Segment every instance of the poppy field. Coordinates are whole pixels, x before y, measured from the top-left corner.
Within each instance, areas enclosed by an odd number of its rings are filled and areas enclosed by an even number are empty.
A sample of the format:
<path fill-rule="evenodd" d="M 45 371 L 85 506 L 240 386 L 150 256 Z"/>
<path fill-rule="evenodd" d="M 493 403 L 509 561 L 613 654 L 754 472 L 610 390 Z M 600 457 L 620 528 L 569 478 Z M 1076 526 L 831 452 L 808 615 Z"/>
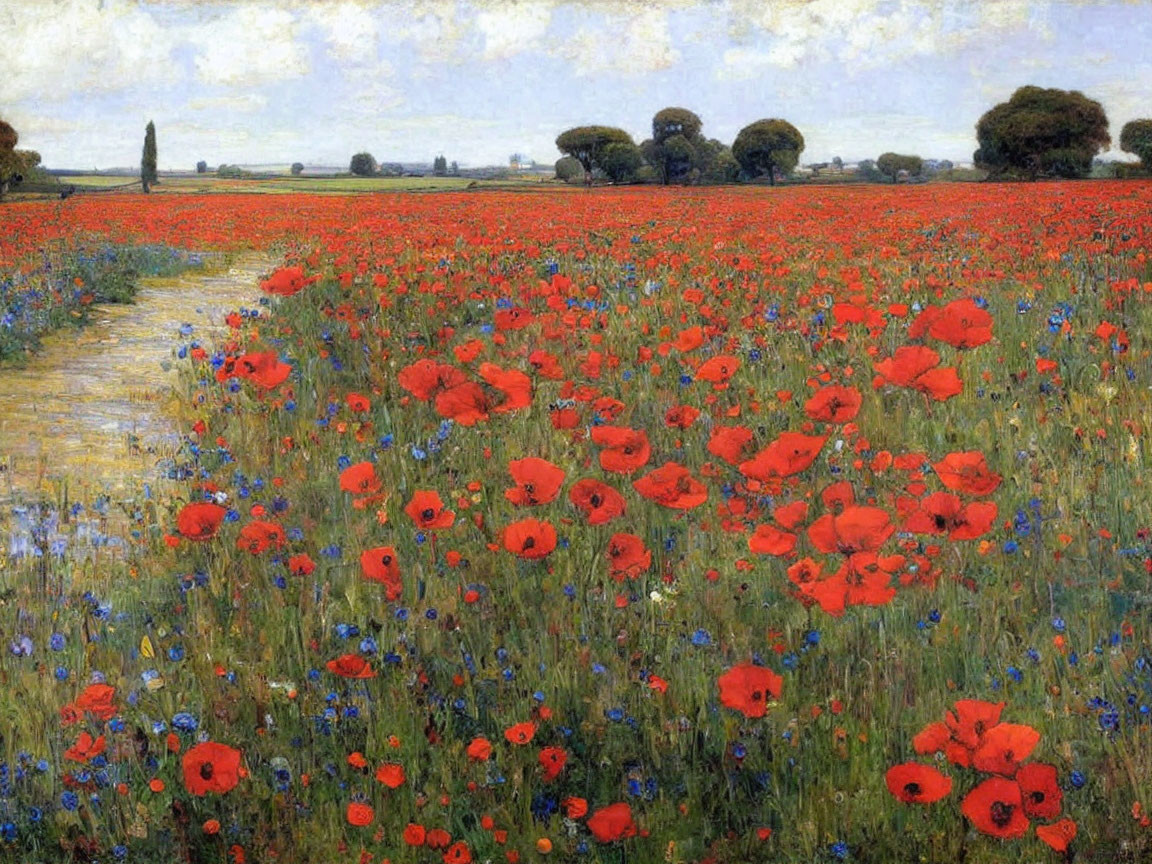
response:
<path fill-rule="evenodd" d="M 1152 398 L 1152 182 L 827 188 L 655 189 L 360 196 L 142 196 L 5 207 L 22 228 L 0 236 L 0 272 L 30 274 L 42 248 L 86 242 L 194 251 L 272 250 L 280 262 L 254 289 L 263 299 L 228 316 L 228 341 L 173 343 L 183 396 L 177 479 L 136 503 L 122 552 L 95 554 L 67 536 L 93 514 L 93 502 L 52 501 L 54 542 L 42 531 L 0 560 L 0 858 L 17 861 L 418 862 L 1140 862 L 1152 857 Z"/>

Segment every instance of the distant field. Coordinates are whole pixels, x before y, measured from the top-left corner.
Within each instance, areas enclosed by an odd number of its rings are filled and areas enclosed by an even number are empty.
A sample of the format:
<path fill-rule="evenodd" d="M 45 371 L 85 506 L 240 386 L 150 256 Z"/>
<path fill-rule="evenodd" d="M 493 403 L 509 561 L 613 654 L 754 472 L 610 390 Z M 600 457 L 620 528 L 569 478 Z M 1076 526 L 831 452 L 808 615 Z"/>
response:
<path fill-rule="evenodd" d="M 459 177 L 282 177 L 222 178 L 213 174 L 161 177 L 161 182 L 153 190 L 158 193 L 218 192 L 343 194 L 373 192 L 458 190 L 473 187 L 537 186 L 548 182 L 537 175 L 497 180 L 476 180 Z M 133 178 L 122 176 L 98 175 L 60 175 L 60 183 L 74 185 L 81 188 L 108 188 L 133 184 Z"/>

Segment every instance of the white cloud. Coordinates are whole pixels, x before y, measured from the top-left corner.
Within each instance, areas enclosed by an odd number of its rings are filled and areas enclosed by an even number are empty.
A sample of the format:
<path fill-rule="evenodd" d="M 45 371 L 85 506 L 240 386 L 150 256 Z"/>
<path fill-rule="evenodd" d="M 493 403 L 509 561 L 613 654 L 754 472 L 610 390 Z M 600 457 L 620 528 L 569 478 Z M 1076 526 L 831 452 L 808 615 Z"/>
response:
<path fill-rule="evenodd" d="M 548 0 L 530 0 L 530 2 L 486 6 L 476 17 L 476 25 L 484 40 L 484 59 L 489 60 L 505 59 L 527 50 L 539 47 L 538 42 L 545 36 L 551 23 L 554 4 Z"/>
<path fill-rule="evenodd" d="M 310 8 L 310 15 L 322 32 L 329 51 L 335 60 L 355 65 L 366 65 L 376 63 L 380 30 L 378 19 L 383 16 L 383 9 L 373 9 L 357 2 L 341 2 L 333 4 L 321 4 Z"/>
<path fill-rule="evenodd" d="M 642 75 L 671 68 L 680 60 L 680 52 L 673 46 L 667 11 L 658 7 L 612 4 L 611 8 L 598 7 L 602 21 L 595 26 L 583 25 L 569 41 L 559 44 L 555 52 L 573 63 L 577 76 L 590 76 L 608 72 L 633 76 Z"/>
<path fill-rule="evenodd" d="M 199 77 L 209 84 L 252 87 L 307 75 L 310 70 L 307 48 L 299 39 L 297 18 L 292 12 L 269 5 L 254 5 L 237 7 L 190 30 L 189 39 L 199 50 L 193 61 Z"/>
<path fill-rule="evenodd" d="M 171 57 L 176 40 L 141 6 L 122 0 L 58 0 L 34 5 L 0 3 L 0 31 L 4 32 L 0 59 L 0 101 L 8 103 L 33 100 L 39 103 L 69 99 L 77 92 L 94 93 L 113 92 L 141 82 L 160 87 L 174 80 L 177 72 Z"/>

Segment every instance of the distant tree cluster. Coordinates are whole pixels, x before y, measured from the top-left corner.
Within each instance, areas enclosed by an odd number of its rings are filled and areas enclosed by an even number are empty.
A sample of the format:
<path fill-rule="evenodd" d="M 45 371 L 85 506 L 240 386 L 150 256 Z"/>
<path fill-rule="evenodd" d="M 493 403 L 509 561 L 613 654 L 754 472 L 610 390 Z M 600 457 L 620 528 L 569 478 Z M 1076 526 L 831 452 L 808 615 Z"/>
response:
<path fill-rule="evenodd" d="M 358 176 L 372 176 L 378 172 L 378 163 L 371 153 L 365 152 L 361 152 L 352 156 L 349 169 L 352 174 Z"/>
<path fill-rule="evenodd" d="M 0 199 L 12 188 L 24 182 L 41 162 L 41 156 L 37 151 L 15 149 L 20 139 L 17 131 L 7 122 L 0 118 Z"/>
<path fill-rule="evenodd" d="M 726 183 L 767 177 L 770 184 L 794 169 L 804 145 L 803 135 L 789 123 L 779 119 L 757 121 L 741 131 L 732 147 L 702 135 L 702 119 L 689 109 L 670 107 L 657 112 L 652 121 L 652 137 L 637 145 L 627 132 L 616 127 L 586 126 L 566 130 L 556 140 L 556 146 L 565 156 L 556 163 L 556 177 L 570 183 L 590 183 L 598 176 L 615 182 L 660 182 L 664 184 Z"/>

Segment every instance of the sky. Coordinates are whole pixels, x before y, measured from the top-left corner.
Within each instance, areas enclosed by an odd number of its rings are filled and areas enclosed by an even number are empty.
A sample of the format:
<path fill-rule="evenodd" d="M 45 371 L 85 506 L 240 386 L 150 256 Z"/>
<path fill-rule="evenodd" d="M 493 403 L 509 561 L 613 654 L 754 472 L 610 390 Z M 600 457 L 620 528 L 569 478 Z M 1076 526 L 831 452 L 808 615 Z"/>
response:
<path fill-rule="evenodd" d="M 138 165 L 146 122 L 156 122 L 161 170 L 190 169 L 197 163 L 346 165 L 352 153 L 366 149 L 382 162 L 428 162 L 439 153 L 464 165 L 506 164 L 514 152 L 548 164 L 558 158 L 554 137 L 571 126 L 595 123 L 623 127 L 639 142 L 650 135 L 652 114 L 674 104 L 700 114 L 706 135 L 730 144 L 743 126 L 760 118 L 783 117 L 801 130 L 806 142 L 801 163 L 868 158 L 888 150 L 970 162 L 979 115 L 1024 84 L 1080 90 L 1104 104 L 1115 145 L 1124 121 L 1152 115 L 1152 0 L 694 0 L 391 0 L 257 0 L 229 3 L 166 0 L 3 0 L 0 4 L 0 113 L 53 169 Z"/>

